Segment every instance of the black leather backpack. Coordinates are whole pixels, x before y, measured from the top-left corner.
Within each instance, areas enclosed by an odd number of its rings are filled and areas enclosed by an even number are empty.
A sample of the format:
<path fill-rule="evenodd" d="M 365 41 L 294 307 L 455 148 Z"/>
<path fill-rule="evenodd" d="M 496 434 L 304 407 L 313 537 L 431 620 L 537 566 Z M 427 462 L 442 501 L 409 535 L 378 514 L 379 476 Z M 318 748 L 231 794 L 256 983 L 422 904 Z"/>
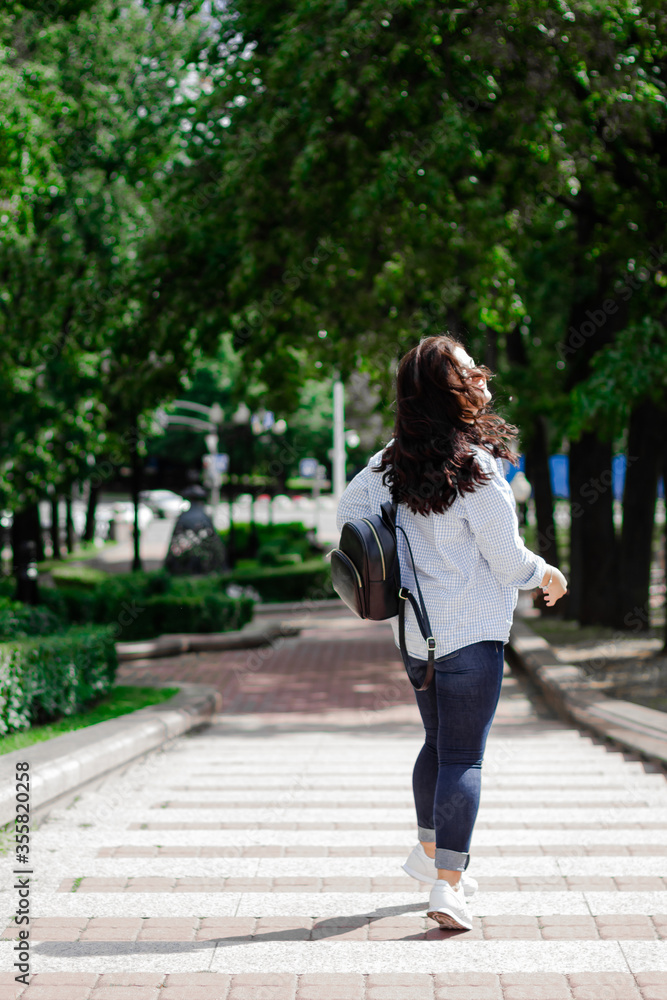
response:
<path fill-rule="evenodd" d="M 411 682 L 417 690 L 427 690 L 433 677 L 435 642 L 417 576 L 413 555 L 407 535 L 396 521 L 397 507 L 389 501 L 381 505 L 381 513 L 348 521 L 343 526 L 338 547 L 331 551 L 331 571 L 333 588 L 350 609 L 360 618 L 378 621 L 399 616 L 399 644 L 406 671 Z M 428 655 L 426 674 L 423 679 L 415 678 L 408 657 L 405 641 L 405 601 L 410 601 L 421 632 L 427 643 Z M 398 529 L 402 532 L 408 546 L 419 602 L 407 588 L 402 587 L 396 540 Z"/>

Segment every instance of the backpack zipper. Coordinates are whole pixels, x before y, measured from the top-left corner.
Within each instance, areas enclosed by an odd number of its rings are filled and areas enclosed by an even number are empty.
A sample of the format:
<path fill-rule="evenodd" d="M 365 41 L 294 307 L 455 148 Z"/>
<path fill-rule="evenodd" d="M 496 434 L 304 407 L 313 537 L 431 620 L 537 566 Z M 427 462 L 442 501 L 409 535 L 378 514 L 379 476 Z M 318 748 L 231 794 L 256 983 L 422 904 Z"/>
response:
<path fill-rule="evenodd" d="M 335 548 L 328 554 L 338 553 L 345 563 L 349 565 L 353 570 L 356 576 L 359 588 L 362 588 L 363 584 L 361 577 L 357 568 L 350 558 L 343 552 L 339 549 Z"/>
<path fill-rule="evenodd" d="M 375 529 L 371 522 L 365 518 L 361 518 L 371 529 L 378 545 L 379 550 L 381 559 L 383 576 L 383 582 L 386 578 L 386 572 L 385 561 L 383 552 L 381 544 L 379 538 Z"/>

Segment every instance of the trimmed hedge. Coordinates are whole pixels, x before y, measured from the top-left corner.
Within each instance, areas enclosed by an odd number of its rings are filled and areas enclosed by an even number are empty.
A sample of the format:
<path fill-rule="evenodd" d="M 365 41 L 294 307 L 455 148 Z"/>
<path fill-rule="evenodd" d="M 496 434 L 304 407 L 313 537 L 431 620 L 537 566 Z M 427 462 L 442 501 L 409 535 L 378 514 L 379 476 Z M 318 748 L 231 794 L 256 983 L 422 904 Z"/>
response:
<path fill-rule="evenodd" d="M 44 605 L 32 605 L 0 596 L 0 640 L 49 634 L 62 630 L 65 626 L 64 617 Z"/>
<path fill-rule="evenodd" d="M 71 622 L 108 622 L 111 616 L 129 617 L 123 610 L 133 615 L 135 606 L 145 607 L 149 599 L 161 595 L 171 599 L 163 605 L 169 608 L 169 615 L 177 613 L 178 601 L 172 603 L 172 598 L 196 598 L 202 607 L 202 624 L 195 626 L 191 609 L 183 610 L 182 621 L 177 622 L 167 617 L 159 631 L 214 631 L 241 627 L 234 624 L 223 625 L 226 620 L 233 621 L 233 615 L 225 607 L 225 602 L 232 599 L 225 594 L 230 585 L 252 588 L 264 602 L 314 600 L 335 597 L 331 582 L 329 562 L 321 557 L 292 565 L 239 567 L 226 573 L 187 577 L 172 577 L 164 570 L 140 573 L 115 574 L 93 589 L 68 585 L 55 588 L 40 588 L 40 598 L 50 609 Z M 137 615 L 137 626 L 123 622 L 123 638 L 147 637 L 139 623 L 142 617 L 147 622 L 152 619 L 142 614 Z M 220 601 L 215 627 L 206 624 L 211 613 L 204 607 L 204 601 L 210 594 Z M 244 621 L 251 619 L 249 610 L 242 612 Z"/>
<path fill-rule="evenodd" d="M 331 585 L 330 563 L 322 557 L 293 565 L 242 570 L 239 569 L 220 577 L 224 586 L 234 583 L 244 586 L 250 586 L 260 594 L 262 601 L 269 602 L 276 602 L 325 599 L 337 596 Z"/>
<path fill-rule="evenodd" d="M 154 637 L 162 633 L 185 632 L 205 633 L 238 629 L 251 620 L 253 601 L 249 598 L 233 599 L 225 593 L 226 585 L 219 575 L 196 577 L 173 577 L 164 569 L 152 572 L 114 574 L 92 589 L 82 586 L 64 586 L 40 589 L 40 597 L 52 612 L 73 623 L 111 623 L 118 641 L 129 641 Z"/>
<path fill-rule="evenodd" d="M 106 694 L 113 684 L 117 667 L 114 629 L 108 626 L 98 627 L 73 627 L 62 633 L 0 643 L 0 735 L 13 732 L 75 713 Z"/>
<path fill-rule="evenodd" d="M 152 638 L 164 633 L 199 633 L 222 632 L 239 629 L 252 619 L 254 602 L 248 598 L 232 599 L 220 593 L 205 593 L 197 595 L 169 593 L 150 596 L 134 603 L 133 613 L 137 615 L 131 623 L 122 627 L 122 633 L 116 637 L 125 641 Z"/>
<path fill-rule="evenodd" d="M 314 539 L 314 531 L 308 528 L 301 522 L 296 521 L 269 525 L 255 524 L 258 547 L 256 557 L 260 564 L 268 566 L 276 566 L 310 560 L 322 553 L 323 549 Z M 234 525 L 234 538 L 236 559 L 240 561 L 251 557 L 251 525 L 245 522 Z M 228 530 L 218 532 L 226 547 L 229 539 Z"/>

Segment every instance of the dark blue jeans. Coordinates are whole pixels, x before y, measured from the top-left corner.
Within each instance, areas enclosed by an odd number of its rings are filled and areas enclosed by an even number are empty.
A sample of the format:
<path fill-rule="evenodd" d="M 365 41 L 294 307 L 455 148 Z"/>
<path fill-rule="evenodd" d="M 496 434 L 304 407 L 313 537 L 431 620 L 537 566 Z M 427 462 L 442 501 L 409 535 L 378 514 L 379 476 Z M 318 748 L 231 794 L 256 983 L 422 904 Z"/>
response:
<path fill-rule="evenodd" d="M 425 730 L 425 743 L 417 758 L 413 773 L 413 788 L 420 841 L 436 842 L 436 868 L 463 871 L 468 866 L 470 842 L 479 806 L 481 783 L 481 769 L 487 736 L 491 726 L 500 694 L 503 670 L 503 641 L 488 640 L 471 644 L 435 660 L 435 677 L 426 691 L 415 693 Z M 410 657 L 417 674 L 425 668 L 425 661 Z"/>

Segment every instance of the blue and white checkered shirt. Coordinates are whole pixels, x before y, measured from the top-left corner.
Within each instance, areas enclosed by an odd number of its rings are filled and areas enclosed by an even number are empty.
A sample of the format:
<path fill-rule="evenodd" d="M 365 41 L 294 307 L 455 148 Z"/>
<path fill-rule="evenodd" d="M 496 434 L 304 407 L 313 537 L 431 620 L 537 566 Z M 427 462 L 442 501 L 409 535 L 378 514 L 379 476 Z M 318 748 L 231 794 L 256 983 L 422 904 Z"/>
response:
<path fill-rule="evenodd" d="M 483 640 L 508 641 L 519 590 L 539 587 L 547 566 L 543 558 L 527 549 L 519 534 L 515 499 L 504 474 L 502 461 L 479 446 L 473 446 L 481 468 L 493 472 L 493 479 L 475 488 L 474 492 L 458 495 L 449 509 L 440 514 L 413 514 L 406 505 L 399 505 L 397 521 L 409 538 L 427 611 L 436 643 L 435 659 L 464 646 Z M 382 451 L 371 457 L 366 468 L 356 475 L 344 491 L 337 510 L 337 525 L 340 531 L 344 522 L 379 512 L 382 503 L 391 499 L 390 490 L 382 484 L 382 474 L 374 470 L 381 460 Z M 406 607 L 406 647 L 410 654 L 421 659 L 427 658 L 426 646 L 409 603 Z M 399 531 L 397 542 L 402 584 L 417 594 L 405 538 Z M 398 646 L 398 616 L 389 619 Z"/>

